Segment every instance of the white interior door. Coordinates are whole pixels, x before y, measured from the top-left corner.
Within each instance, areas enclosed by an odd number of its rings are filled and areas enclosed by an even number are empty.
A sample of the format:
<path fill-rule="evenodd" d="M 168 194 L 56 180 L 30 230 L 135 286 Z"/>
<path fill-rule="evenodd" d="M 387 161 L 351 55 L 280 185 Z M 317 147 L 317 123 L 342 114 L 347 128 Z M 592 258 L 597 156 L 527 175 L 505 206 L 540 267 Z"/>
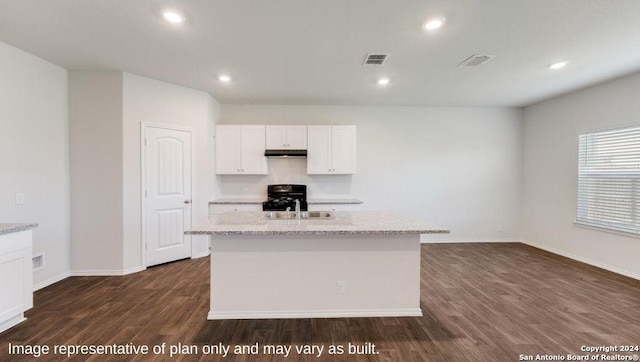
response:
<path fill-rule="evenodd" d="M 191 185 L 192 169 L 191 132 L 154 126 L 144 126 L 144 162 L 143 169 L 145 173 L 144 202 L 144 240 L 146 251 L 146 266 L 150 266 L 189 257 L 191 256 L 191 236 L 184 235 L 184 230 L 191 227 L 192 201 L 192 189 Z"/>

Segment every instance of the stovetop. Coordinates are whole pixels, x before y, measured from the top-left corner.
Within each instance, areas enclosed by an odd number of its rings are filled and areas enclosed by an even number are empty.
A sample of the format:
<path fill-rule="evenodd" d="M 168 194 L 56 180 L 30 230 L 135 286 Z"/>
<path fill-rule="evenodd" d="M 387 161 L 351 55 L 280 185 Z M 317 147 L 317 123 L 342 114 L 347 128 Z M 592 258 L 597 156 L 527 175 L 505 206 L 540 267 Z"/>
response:
<path fill-rule="evenodd" d="M 279 185 L 268 185 L 268 197 L 267 201 L 263 202 L 263 211 L 283 211 L 290 207 L 290 211 L 295 209 L 295 200 L 300 200 L 300 207 L 301 211 L 307 211 L 308 207 L 306 199 L 306 185 L 277 184 Z"/>

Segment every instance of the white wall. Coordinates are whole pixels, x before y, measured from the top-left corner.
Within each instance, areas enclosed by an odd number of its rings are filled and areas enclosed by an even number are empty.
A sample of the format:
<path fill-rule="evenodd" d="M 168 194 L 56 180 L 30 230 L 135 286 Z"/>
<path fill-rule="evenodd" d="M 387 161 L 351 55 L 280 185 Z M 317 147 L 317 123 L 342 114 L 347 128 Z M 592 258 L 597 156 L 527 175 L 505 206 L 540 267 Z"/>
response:
<path fill-rule="evenodd" d="M 122 160 L 122 72 L 72 71 L 69 74 L 69 124 L 71 183 L 71 261 L 73 273 L 77 275 L 106 275 L 119 274 L 123 264 L 123 249 L 122 245 L 123 229 L 122 177 L 123 173 Z"/>
<path fill-rule="evenodd" d="M 0 170 L 0 222 L 36 222 L 40 226 L 33 231 L 34 240 L 33 253 L 45 252 L 46 268 L 34 273 L 34 286 L 40 288 L 67 276 L 70 267 L 69 252 L 70 245 L 69 228 L 69 189 L 67 83 L 67 74 L 66 70 L 4 43 L 0 42 Z M 15 205 L 15 195 L 18 191 L 25 194 L 25 205 Z"/>
<path fill-rule="evenodd" d="M 265 197 L 267 183 L 299 183 L 308 184 L 308 198 L 351 196 L 362 199 L 364 209 L 390 209 L 401 210 L 451 229 L 451 234 L 437 239 L 464 241 L 486 241 L 517 240 L 520 235 L 521 147 L 521 110 L 505 108 L 471 108 L 306 106 L 222 105 L 221 124 L 352 124 L 357 126 L 357 174 L 352 176 L 307 176 L 305 160 L 269 159 L 269 176 L 218 176 L 219 194 L 226 197 Z"/>
<path fill-rule="evenodd" d="M 640 73 L 605 83 L 530 106 L 524 110 L 523 193 L 523 237 L 525 241 L 551 251 L 640 279 L 640 264 L 637 259 L 640 254 L 640 240 L 634 238 L 578 227 L 573 224 L 576 213 L 578 151 L 578 134 L 588 131 L 640 123 L 640 103 L 637 98 L 640 93 Z"/>
<path fill-rule="evenodd" d="M 195 143 L 194 195 L 193 202 L 195 223 L 204 222 L 208 216 L 208 202 L 214 186 L 214 178 L 212 169 L 213 147 L 213 126 L 219 111 L 219 104 L 207 93 L 121 72 L 72 71 L 69 78 L 70 110 L 71 178 L 72 274 L 77 275 L 121 275 L 144 269 L 142 250 L 141 229 L 141 202 L 140 127 L 143 122 L 181 126 L 193 129 Z M 196 256 L 208 255 L 208 239 L 204 237 L 194 237 L 193 250 Z"/>
<path fill-rule="evenodd" d="M 124 73 L 124 131 L 123 136 L 124 158 L 123 198 L 124 204 L 124 268 L 129 269 L 142 265 L 141 244 L 141 197 L 140 186 L 141 178 L 140 155 L 140 122 L 188 127 L 193 130 L 195 150 L 194 157 L 193 212 L 195 224 L 205 222 L 208 218 L 208 202 L 214 189 L 213 152 L 213 127 L 218 118 L 220 105 L 208 93 L 130 74 Z M 193 236 L 193 253 L 200 256 L 208 254 L 208 238 L 204 236 Z"/>

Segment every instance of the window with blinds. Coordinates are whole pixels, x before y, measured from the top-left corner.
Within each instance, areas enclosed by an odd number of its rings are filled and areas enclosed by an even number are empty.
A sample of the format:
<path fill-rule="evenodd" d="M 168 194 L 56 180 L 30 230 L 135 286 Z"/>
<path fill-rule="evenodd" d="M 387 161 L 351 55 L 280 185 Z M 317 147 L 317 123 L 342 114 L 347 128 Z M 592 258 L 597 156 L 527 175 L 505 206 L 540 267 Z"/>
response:
<path fill-rule="evenodd" d="M 640 235 L 640 126 L 636 127 L 579 135 L 578 199 L 576 223 L 596 227 Z"/>

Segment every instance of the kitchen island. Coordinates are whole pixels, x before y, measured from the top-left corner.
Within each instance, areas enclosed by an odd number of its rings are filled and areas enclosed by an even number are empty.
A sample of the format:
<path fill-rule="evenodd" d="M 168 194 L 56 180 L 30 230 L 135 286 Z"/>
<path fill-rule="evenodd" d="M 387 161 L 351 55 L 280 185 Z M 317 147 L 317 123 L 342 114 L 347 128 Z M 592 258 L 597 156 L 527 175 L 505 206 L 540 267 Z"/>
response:
<path fill-rule="evenodd" d="M 331 219 L 266 219 L 263 212 L 231 212 L 212 216 L 208 222 L 194 227 L 185 233 L 211 235 L 211 287 L 209 319 L 298 318 L 403 316 L 420 316 L 420 234 L 433 233 L 449 233 L 446 229 L 418 221 L 408 215 L 394 212 L 354 211 L 334 213 Z"/>

